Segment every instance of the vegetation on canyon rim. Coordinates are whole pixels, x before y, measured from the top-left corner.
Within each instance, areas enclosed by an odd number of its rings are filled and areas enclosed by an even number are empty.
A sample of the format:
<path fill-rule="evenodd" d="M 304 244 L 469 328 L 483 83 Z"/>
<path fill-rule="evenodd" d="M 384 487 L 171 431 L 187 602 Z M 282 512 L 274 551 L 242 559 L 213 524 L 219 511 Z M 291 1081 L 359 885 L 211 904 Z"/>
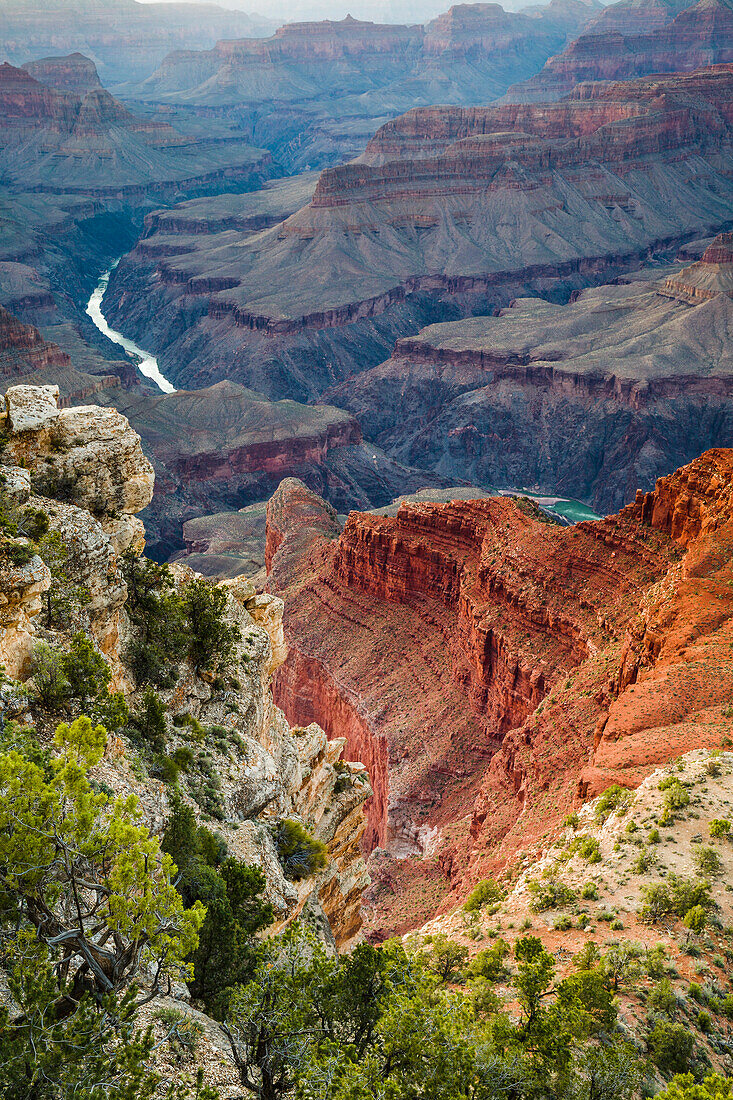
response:
<path fill-rule="evenodd" d="M 511 947 L 501 939 L 465 966 L 465 956 L 444 936 L 419 945 L 390 940 L 380 948 L 362 943 L 350 954 L 334 957 L 310 932 L 295 926 L 278 938 L 256 939 L 274 915 L 262 898 L 263 874 L 231 857 L 222 838 L 197 822 L 192 809 L 177 795 L 161 843 L 149 834 L 134 797 L 115 797 L 98 789 L 88 772 L 101 759 L 107 739 L 106 729 L 84 716 L 58 726 L 50 746 L 43 745 L 33 730 L 10 722 L 3 728 L 0 760 L 0 928 L 12 1002 L 3 1006 L 0 1021 L 0 1082 L 7 1097 L 143 1100 L 156 1094 L 160 1081 L 146 1066 L 155 1043 L 152 1029 L 139 1024 L 139 1009 L 178 980 L 188 981 L 192 995 L 222 1024 L 244 1090 L 259 1100 L 368 1100 L 491 1100 L 495 1097 L 621 1099 L 635 1095 L 645 1076 L 645 1057 L 616 1026 L 616 989 L 633 972 L 661 973 L 659 953 L 625 955 L 625 964 L 591 944 L 575 959 L 573 971 L 558 981 L 555 960 L 535 935 L 522 935 Z M 681 1073 L 661 1095 L 667 1100 L 704 1100 L 730 1096 L 730 1083 L 717 1075 L 684 1074 L 692 1066 L 692 1036 L 670 1019 L 673 1009 L 662 979 L 649 1003 L 657 1018 L 650 1042 L 650 1059 L 667 1074 Z M 169 1098 L 216 1100 L 199 1073 L 198 1079 L 181 1078 L 167 1089 Z M 478 907 L 489 906 L 502 891 L 488 881 L 478 889 Z M 180 1025 L 173 1013 L 168 1036 Z"/>

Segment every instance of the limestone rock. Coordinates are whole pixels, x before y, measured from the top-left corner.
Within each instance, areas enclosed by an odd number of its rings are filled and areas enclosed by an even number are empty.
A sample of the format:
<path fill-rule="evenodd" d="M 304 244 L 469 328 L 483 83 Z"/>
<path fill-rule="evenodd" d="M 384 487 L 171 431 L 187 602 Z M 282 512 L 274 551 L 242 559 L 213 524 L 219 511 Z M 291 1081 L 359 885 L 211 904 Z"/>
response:
<path fill-rule="evenodd" d="M 59 386 L 48 385 L 40 387 L 21 385 L 9 388 L 5 396 L 6 409 L 10 426 L 13 432 L 22 432 L 37 429 L 46 425 L 48 421 L 58 418 L 57 404 L 59 395 Z"/>
<path fill-rule="evenodd" d="M 0 567 L 0 661 L 9 677 L 20 678 L 26 671 L 33 644 L 34 629 L 31 621 L 41 610 L 41 596 L 50 587 L 51 577 L 49 569 L 38 556 L 34 556 L 25 566 L 12 566 L 3 561 Z"/>

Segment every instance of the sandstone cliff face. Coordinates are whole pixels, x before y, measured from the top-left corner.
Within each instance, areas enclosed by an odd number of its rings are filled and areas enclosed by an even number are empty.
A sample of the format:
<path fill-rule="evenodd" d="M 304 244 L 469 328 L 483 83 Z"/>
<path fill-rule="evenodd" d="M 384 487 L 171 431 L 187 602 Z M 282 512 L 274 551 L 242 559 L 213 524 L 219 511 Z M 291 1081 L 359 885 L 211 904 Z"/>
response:
<path fill-rule="evenodd" d="M 370 927 L 378 934 L 409 927 L 440 905 L 441 892 L 460 896 L 480 875 L 508 864 L 519 847 L 528 850 L 575 805 L 614 782 L 635 787 L 654 767 L 700 743 L 714 746 L 733 724 L 720 710 L 732 689 L 728 642 L 733 606 L 726 582 L 733 517 L 730 487 L 733 451 L 716 450 L 658 483 L 655 490 L 609 519 L 562 529 L 543 522 L 525 506 L 505 499 L 402 506 L 394 519 L 352 513 L 340 538 L 299 486 L 287 482 L 271 501 L 274 534 L 270 557 L 270 586 L 286 598 L 285 629 L 291 652 L 276 681 L 276 696 L 292 721 L 301 713 L 329 728 L 335 717 L 370 768 L 375 796 L 369 807 L 369 841 L 385 850 L 371 857 L 376 883 L 369 895 Z"/>
<path fill-rule="evenodd" d="M 262 867 L 267 880 L 266 893 L 276 911 L 276 930 L 303 912 L 332 943 L 347 944 L 360 932 L 360 900 L 367 878 L 359 844 L 366 824 L 361 807 L 371 792 L 364 766 L 341 761 L 344 739 L 329 740 L 318 725 L 291 728 L 272 700 L 271 677 L 287 655 L 282 630 L 282 601 L 270 595 L 258 595 L 244 576 L 226 582 L 226 618 L 240 630 L 233 689 L 200 675 L 187 660 L 181 661 L 173 686 L 161 690 L 169 714 L 186 718 L 170 730 L 170 747 L 186 745 L 186 722 L 217 731 L 215 740 L 201 748 L 209 783 L 216 779 L 221 830 L 233 855 Z M 33 646 L 41 639 L 64 650 L 71 629 L 84 631 L 110 664 L 113 686 L 124 692 L 133 711 L 140 704 L 140 693 L 126 664 L 127 645 L 135 631 L 126 611 L 127 590 L 120 566 L 120 551 L 143 545 L 144 531 L 135 514 L 150 502 L 154 473 L 127 421 L 116 410 L 88 407 L 57 409 L 58 389 L 17 386 L 5 394 L 3 492 L 5 503 L 42 510 L 62 548 L 64 576 L 88 593 L 78 605 L 70 628 L 38 624 L 42 603 L 52 581 L 50 570 L 38 554 L 19 566 L 4 549 L 0 571 L 0 655 L 8 675 L 25 681 L 32 669 Z M 120 793 L 136 792 L 150 825 L 160 831 L 169 810 L 167 788 L 150 775 L 124 730 L 110 739 L 105 757 L 97 769 L 98 779 Z M 277 855 L 270 825 L 285 817 L 299 819 L 328 847 L 328 864 L 317 876 L 294 883 L 285 876 Z M 184 566 L 174 566 L 174 583 L 181 588 L 196 575 Z M 193 800 L 197 789 L 182 782 L 185 799 Z M 27 540 L 15 538 L 13 544 L 22 547 Z"/>

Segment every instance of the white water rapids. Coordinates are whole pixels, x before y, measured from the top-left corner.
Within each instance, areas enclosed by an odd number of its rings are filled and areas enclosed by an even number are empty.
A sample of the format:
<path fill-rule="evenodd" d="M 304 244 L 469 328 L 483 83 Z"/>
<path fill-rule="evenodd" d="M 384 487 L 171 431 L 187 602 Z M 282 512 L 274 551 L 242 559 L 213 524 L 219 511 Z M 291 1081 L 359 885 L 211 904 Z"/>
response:
<path fill-rule="evenodd" d="M 154 382 L 163 393 L 175 393 L 175 388 L 163 375 L 160 371 L 156 357 L 141 348 L 132 340 L 110 327 L 102 311 L 103 300 L 109 283 L 110 275 L 119 262 L 118 259 L 101 277 L 88 302 L 86 312 L 100 332 L 111 341 L 121 347 L 135 361 L 140 373 Z"/>

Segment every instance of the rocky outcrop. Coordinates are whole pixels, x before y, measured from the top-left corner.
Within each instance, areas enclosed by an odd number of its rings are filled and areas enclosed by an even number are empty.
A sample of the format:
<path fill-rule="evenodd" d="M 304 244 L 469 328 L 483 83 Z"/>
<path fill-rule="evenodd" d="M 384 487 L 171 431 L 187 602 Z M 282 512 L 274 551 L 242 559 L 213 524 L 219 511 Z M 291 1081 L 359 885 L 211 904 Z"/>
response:
<path fill-rule="evenodd" d="M 381 348 L 429 321 L 489 312 L 531 292 L 567 296 L 571 291 L 639 266 L 651 253 L 727 226 L 730 215 L 725 168 L 731 155 L 733 67 L 721 66 L 695 74 L 584 88 L 562 104 L 491 107 L 416 109 L 381 128 L 360 160 L 323 172 L 311 204 L 273 228 L 248 236 L 245 249 L 233 233 L 220 250 L 159 265 L 138 255 L 119 265 L 110 282 L 110 309 L 138 333 L 152 329 L 160 334 L 161 359 L 174 382 L 232 377 L 277 397 L 286 393 L 310 400 L 331 384 L 375 364 Z M 171 267 L 181 285 L 171 286 L 162 270 Z M 194 281 L 204 293 L 192 295 Z"/>
<path fill-rule="evenodd" d="M 700 0 L 691 6 L 668 4 L 614 5 L 595 20 L 566 50 L 551 58 L 537 75 L 510 88 L 505 99 L 515 103 L 548 102 L 558 100 L 584 81 L 624 80 L 651 73 L 687 72 L 703 66 L 733 62 L 733 9 L 727 0 Z"/>
<path fill-rule="evenodd" d="M 343 762 L 344 738 L 331 740 L 314 724 L 292 729 L 274 704 L 270 688 L 271 677 L 287 656 L 282 627 L 282 600 L 256 591 L 243 575 L 224 583 L 226 621 L 238 629 L 233 678 L 223 684 L 182 658 L 169 685 L 160 689 L 168 714 L 176 720 L 169 732 L 169 749 L 186 748 L 193 778 L 181 778 L 182 795 L 194 806 L 203 796 L 194 772 L 200 766 L 210 791 L 215 791 L 217 824 L 233 855 L 264 870 L 267 896 L 276 913 L 274 932 L 302 913 L 332 944 L 347 945 L 359 934 L 361 893 L 368 881 L 359 845 L 366 823 L 361 807 L 371 792 L 363 764 Z M 0 550 L 0 652 L 7 675 L 25 682 L 35 666 L 29 659 L 38 640 L 64 650 L 72 630 L 82 630 L 110 664 L 114 687 L 121 689 L 134 712 L 142 696 L 126 663 L 127 647 L 136 629 L 126 610 L 128 592 L 120 567 L 121 533 L 125 526 L 142 539 L 141 527 L 132 514 L 150 501 L 153 472 L 125 418 L 111 408 L 56 409 L 57 390 L 15 386 L 5 396 L 2 546 Z M 125 729 L 109 740 L 105 758 L 95 771 L 95 778 L 119 794 L 136 793 L 148 824 L 159 832 L 170 808 L 165 787 L 149 775 Z M 11 517 L 28 508 L 43 512 L 62 555 L 64 581 L 80 586 L 71 626 L 45 617 L 42 627 L 36 626 L 45 592 L 58 582 L 40 556 L 48 551 L 7 527 Z M 297 818 L 327 847 L 328 863 L 318 874 L 295 882 L 287 877 L 278 858 L 272 826 L 284 818 Z M 210 740 L 195 756 L 187 732 L 190 727 L 210 731 Z M 180 591 L 197 576 L 189 568 L 175 564 L 172 579 Z M 49 469 L 55 456 L 60 464 L 55 480 Z M 33 699 L 32 678 L 26 685 Z"/>
<path fill-rule="evenodd" d="M 57 409 L 58 387 L 15 386 L 7 390 L 4 399 L 3 429 L 7 436 L 2 458 L 9 468 L 15 503 L 41 509 L 49 518 L 64 547 L 65 569 L 70 579 L 87 594 L 82 620 L 118 676 L 123 675 L 120 660 L 121 612 L 127 592 L 117 564 L 118 555 L 127 548 L 142 549 L 145 529 L 135 514 L 149 505 L 153 490 L 153 469 L 141 451 L 140 440 L 117 410 L 94 407 Z M 12 592 L 6 609 L 13 619 L 13 630 L 4 636 L 5 662 L 16 674 L 27 666 L 32 640 L 30 621 L 40 610 L 39 596 L 51 585 L 51 573 L 36 556 L 22 569 L 10 572 L 3 582 L 5 591 Z"/>
<path fill-rule="evenodd" d="M 328 726 L 336 718 L 371 769 L 375 797 L 369 807 L 368 839 L 382 848 L 371 857 L 377 881 L 369 896 L 371 928 L 381 933 L 407 928 L 438 903 L 432 860 L 401 861 L 405 855 L 438 855 L 444 893 L 465 891 L 477 877 L 507 864 L 518 847 L 527 848 L 577 803 L 616 781 L 633 787 L 655 767 L 697 743 L 718 744 L 721 701 L 729 696 L 731 669 L 726 640 L 733 620 L 733 602 L 725 581 L 733 519 L 730 479 L 733 451 L 715 449 L 671 476 L 615 516 L 565 529 L 546 522 L 526 504 L 504 498 L 436 504 L 403 504 L 394 518 L 352 513 L 340 537 L 302 488 L 289 481 L 274 496 L 270 587 L 285 597 L 285 630 L 290 653 L 276 680 L 276 695 L 292 721 L 302 715 Z"/>
<path fill-rule="evenodd" d="M 692 305 L 697 305 L 702 301 L 711 300 L 723 294 L 729 298 L 733 297 L 733 233 L 723 233 L 718 235 L 703 253 L 699 261 L 667 278 L 659 289 L 663 293 Z"/>

